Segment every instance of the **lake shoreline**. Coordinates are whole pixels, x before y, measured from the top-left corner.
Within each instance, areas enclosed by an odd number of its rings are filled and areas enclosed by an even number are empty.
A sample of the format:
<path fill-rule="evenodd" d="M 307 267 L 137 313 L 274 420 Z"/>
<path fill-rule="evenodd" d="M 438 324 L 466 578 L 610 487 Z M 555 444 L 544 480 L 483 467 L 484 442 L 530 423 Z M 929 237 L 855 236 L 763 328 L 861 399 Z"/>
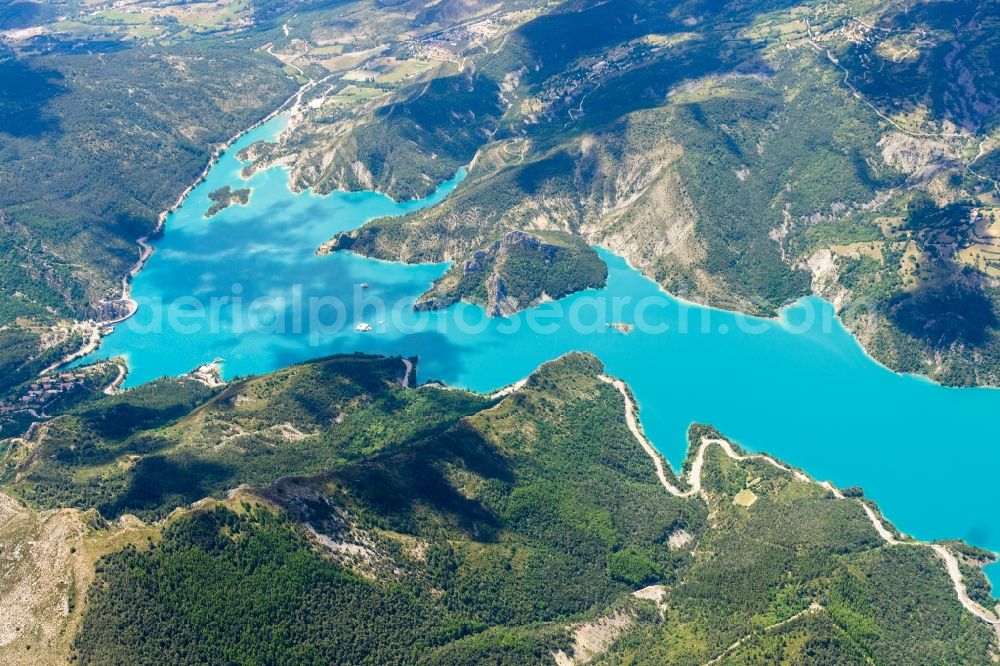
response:
<path fill-rule="evenodd" d="M 112 327 L 125 321 L 135 315 L 139 305 L 131 296 L 131 280 L 139 274 L 155 251 L 155 247 L 148 242 L 163 233 L 168 217 L 181 207 L 189 195 L 204 181 L 223 155 L 242 137 L 269 122 L 286 111 L 286 106 L 301 95 L 310 86 L 311 82 L 301 86 L 278 106 L 254 123 L 230 136 L 227 140 L 213 146 L 207 163 L 195 179 L 187 185 L 172 205 L 158 214 L 156 224 L 152 231 L 136 239 L 135 243 L 140 247 L 139 258 L 122 278 L 122 293 L 121 298 L 101 301 L 107 305 L 114 303 L 125 303 L 127 310 L 126 314 L 104 320 L 70 320 L 74 326 L 94 329 L 92 335 L 85 339 L 81 347 L 44 369 L 39 376 L 58 370 L 79 359 L 90 355 L 100 347 L 101 339 L 111 332 Z"/>
<path fill-rule="evenodd" d="M 400 204 L 374 192 L 294 193 L 288 190 L 288 167 L 263 170 L 246 179 L 236 149 L 230 149 L 202 188 L 188 198 L 170 223 L 172 232 L 157 242 L 156 270 L 136 282 L 137 294 L 153 299 L 148 321 L 165 321 L 166 305 L 185 295 L 233 298 L 232 284 L 240 283 L 241 309 L 233 303 L 222 313 L 221 328 L 200 327 L 193 333 L 169 327 L 141 330 L 121 325 L 92 358 L 129 355 L 133 372 L 123 386 L 133 386 L 159 376 L 182 374 L 219 355 L 227 358 L 226 376 L 259 374 L 328 353 L 358 351 L 383 355 L 420 355 L 425 376 L 487 394 L 524 377 L 537 364 L 572 349 L 592 352 L 604 361 L 610 374 L 627 379 L 641 405 L 647 433 L 669 460 L 683 459 L 684 433 L 691 422 L 712 423 L 752 450 L 766 451 L 842 486 L 864 485 L 907 530 L 923 538 L 956 536 L 997 550 L 981 492 L 969 490 L 949 497 L 930 496 L 907 506 L 918 464 L 906 462 L 907 451 L 918 457 L 937 457 L 946 438 L 971 437 L 976 415 L 995 408 L 995 394 L 945 391 L 926 377 L 915 383 L 873 361 L 823 298 L 787 304 L 776 317 L 762 318 L 683 301 L 612 252 L 596 246 L 611 273 L 605 290 L 587 290 L 499 322 L 486 318 L 481 308 L 460 304 L 415 322 L 408 312 L 374 333 L 357 333 L 351 323 L 382 318 L 377 304 L 401 304 L 437 279 L 448 264 L 374 260 L 346 251 L 341 257 L 316 258 L 314 249 L 339 230 L 354 229 L 371 218 L 395 216 L 437 203 L 456 186 L 454 181 L 426 200 Z M 202 192 L 237 183 L 255 187 L 251 206 L 233 206 L 205 225 Z M 246 304 L 275 295 L 297 299 L 281 301 L 290 319 L 281 330 L 247 327 Z M 348 307 L 342 315 L 327 310 L 319 320 L 304 318 L 293 304 L 332 298 Z M 914 426 L 912 418 L 873 418 L 872 401 L 878 399 L 890 417 L 915 409 L 944 411 Z M 655 328 L 623 336 L 605 326 L 608 322 L 645 322 Z M 967 485 L 984 489 L 993 464 L 981 464 Z M 830 421 L 821 404 L 837 404 L 855 417 Z M 237 149 L 271 135 L 275 122 L 236 144 Z M 947 528 L 955 512 L 964 512 L 957 529 Z M 355 285 L 371 285 L 356 305 Z M 953 421 L 965 413 L 968 427 L 955 429 Z M 594 315 L 593 299 L 607 301 Z M 848 461 L 869 459 L 863 470 Z M 874 452 L 863 442 L 884 442 Z M 987 450 L 978 455 L 987 462 L 995 456 Z M 293 321 L 313 322 L 297 329 Z M 580 314 L 579 326 L 567 327 Z"/>
<path fill-rule="evenodd" d="M 671 293 L 664 286 L 633 263 L 629 257 L 619 254 L 614 250 L 603 245 L 597 244 L 593 246 L 605 250 L 622 258 L 630 268 L 640 273 L 656 285 L 661 293 L 684 305 L 723 314 L 752 318 L 781 325 L 786 321 L 784 314 L 811 298 L 817 298 L 832 307 L 834 316 L 843 328 L 850 333 L 851 338 L 855 340 L 857 346 L 871 362 L 897 377 L 912 378 L 947 389 L 977 389 L 1000 390 L 1000 385 L 984 384 L 952 385 L 938 381 L 925 374 L 899 371 L 889 366 L 874 356 L 862 343 L 856 332 L 840 315 L 832 301 L 814 291 L 782 305 L 774 316 L 762 316 L 702 303 Z"/>

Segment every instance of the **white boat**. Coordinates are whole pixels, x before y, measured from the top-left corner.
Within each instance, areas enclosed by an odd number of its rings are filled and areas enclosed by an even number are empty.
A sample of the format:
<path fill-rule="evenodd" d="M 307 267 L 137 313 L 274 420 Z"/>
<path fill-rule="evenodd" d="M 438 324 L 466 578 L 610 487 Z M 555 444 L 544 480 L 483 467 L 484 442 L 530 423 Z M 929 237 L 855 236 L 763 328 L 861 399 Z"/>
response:
<path fill-rule="evenodd" d="M 364 322 L 359 322 L 355 327 L 355 331 L 360 332 L 369 332 L 373 330 L 372 326 Z"/>

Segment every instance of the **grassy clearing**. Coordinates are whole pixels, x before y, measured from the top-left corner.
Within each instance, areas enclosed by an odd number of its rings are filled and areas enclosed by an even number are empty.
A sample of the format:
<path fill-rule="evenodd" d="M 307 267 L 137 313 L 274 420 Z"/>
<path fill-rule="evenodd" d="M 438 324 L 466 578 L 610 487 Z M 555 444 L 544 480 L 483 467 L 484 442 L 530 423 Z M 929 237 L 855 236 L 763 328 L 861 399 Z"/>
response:
<path fill-rule="evenodd" d="M 869 257 L 878 261 L 884 264 L 883 247 L 883 242 L 879 241 L 871 242 L 859 242 L 836 245 L 831 245 L 829 249 L 835 254 L 839 256 L 843 256 L 857 259 L 863 257 Z"/>
<path fill-rule="evenodd" d="M 410 59 L 411 60 L 398 61 L 392 68 L 385 72 L 379 74 L 376 79 L 379 83 L 398 83 L 405 79 L 426 71 L 434 67 L 434 63 L 422 60 Z"/>
<path fill-rule="evenodd" d="M 339 55 L 343 53 L 344 49 L 344 45 L 340 44 L 334 44 L 313 49 L 310 51 L 310 55 L 317 56 Z"/>
<path fill-rule="evenodd" d="M 736 505 L 748 508 L 752 506 L 758 499 L 758 497 L 751 489 L 745 489 L 740 491 L 734 496 L 733 503 Z"/>
<path fill-rule="evenodd" d="M 989 244 L 976 244 L 958 251 L 957 259 L 962 263 L 976 269 L 978 271 L 994 278 L 1000 277 L 1000 247 Z"/>
<path fill-rule="evenodd" d="M 387 94 L 384 90 L 362 86 L 349 85 L 330 98 L 332 102 L 340 104 L 356 104 L 365 102 Z"/>
<path fill-rule="evenodd" d="M 151 14 L 132 12 L 126 12 L 118 10 L 108 10 L 99 13 L 93 16 L 98 20 L 116 24 L 136 25 L 149 23 L 152 18 Z"/>

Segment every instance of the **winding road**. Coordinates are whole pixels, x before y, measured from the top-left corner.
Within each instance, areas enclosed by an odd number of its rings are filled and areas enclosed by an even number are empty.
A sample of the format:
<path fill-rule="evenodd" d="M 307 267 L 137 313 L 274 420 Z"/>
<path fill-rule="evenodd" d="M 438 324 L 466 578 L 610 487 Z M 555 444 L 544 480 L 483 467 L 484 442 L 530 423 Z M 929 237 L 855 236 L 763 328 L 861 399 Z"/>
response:
<path fill-rule="evenodd" d="M 815 483 L 830 491 L 836 499 L 858 502 L 881 539 L 889 546 L 910 546 L 931 548 L 936 555 L 942 559 L 959 601 L 966 610 L 993 627 L 1000 640 L 1000 618 L 969 597 L 959 565 L 958 559 L 952 550 L 942 544 L 898 539 L 869 505 L 860 499 L 846 497 L 829 482 L 817 482 L 801 471 L 787 466 L 768 456 L 761 454 L 739 455 L 728 441 L 716 438 L 703 438 L 686 478 L 689 490 L 680 490 L 667 479 L 664 467 L 665 460 L 655 449 L 642 432 L 636 417 L 636 405 L 623 381 L 601 374 L 599 380 L 614 386 L 622 396 L 625 404 L 625 419 L 630 432 L 653 461 L 659 481 L 669 493 L 678 497 L 691 497 L 702 493 L 701 479 L 705 453 L 709 446 L 718 445 L 732 460 L 741 461 L 754 459 L 763 461 L 790 474 L 799 481 Z"/>
<path fill-rule="evenodd" d="M 971 134 L 962 132 L 941 132 L 937 133 L 915 132 L 905 128 L 883 112 L 859 91 L 850 80 L 850 72 L 829 49 L 818 43 L 812 26 L 807 17 L 805 21 L 807 27 L 808 43 L 815 49 L 824 54 L 829 61 L 844 73 L 843 84 L 850 90 L 854 97 L 866 105 L 880 118 L 902 133 L 915 138 L 924 138 L 941 139 L 954 138 L 966 141 L 975 137 Z M 1000 192 L 1000 182 L 977 172 L 973 167 L 982 156 L 990 151 L 986 148 L 991 139 L 987 137 L 979 142 L 977 157 L 963 165 L 967 173 L 979 180 L 991 183 L 996 191 Z"/>

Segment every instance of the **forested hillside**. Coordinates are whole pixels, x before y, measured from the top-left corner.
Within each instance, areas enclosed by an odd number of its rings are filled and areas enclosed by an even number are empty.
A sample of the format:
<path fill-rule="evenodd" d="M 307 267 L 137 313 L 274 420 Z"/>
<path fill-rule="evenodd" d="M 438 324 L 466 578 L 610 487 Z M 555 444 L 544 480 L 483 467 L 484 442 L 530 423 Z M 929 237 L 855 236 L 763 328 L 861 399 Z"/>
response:
<path fill-rule="evenodd" d="M 657 469 L 626 423 L 623 393 L 603 377 L 598 359 L 574 353 L 544 366 L 507 397 L 486 398 L 433 386 L 403 387 L 417 379 L 402 360 L 359 356 L 333 357 L 213 390 L 176 379 L 84 403 L 12 450 L 20 466 L 7 472 L 4 491 L 26 498 L 33 510 L 69 501 L 88 513 L 86 551 L 65 557 L 97 570 L 92 586 L 63 589 L 74 598 L 68 619 L 32 619 L 16 649 L 25 650 L 38 621 L 77 627 L 71 653 L 79 663 L 289 663 L 568 663 L 706 663 L 877 664 L 988 663 L 997 638 L 987 624 L 960 605 L 943 563 L 927 545 L 886 543 L 860 503 L 761 458 L 733 459 L 708 428 L 694 428 L 686 470 L 698 468 L 695 490 L 678 497 L 667 490 L 692 481 Z M 33 484 L 43 478 L 75 478 L 101 489 L 111 468 L 136 478 L 153 460 L 162 483 L 147 475 L 142 488 L 172 488 L 174 492 L 108 503 L 100 493 L 67 495 L 54 503 Z M 979 552 L 953 543 L 971 589 L 980 587 Z M 166 520 L 141 528 L 125 511 Z M 183 475 L 169 473 L 183 459 Z"/>
<path fill-rule="evenodd" d="M 361 356 L 341 356 L 290 367 L 268 376 L 235 383 L 219 394 L 191 378 L 163 379 L 114 396 L 103 396 L 81 404 L 41 427 L 31 445 L 14 449 L 5 459 L 5 474 L 19 494 L 40 508 L 97 508 L 110 519 L 129 513 L 148 519 L 163 518 L 173 509 L 243 484 L 261 485 L 283 475 L 312 474 L 445 427 L 486 404 L 482 398 L 462 391 L 402 391 L 405 368 L 400 359 L 379 360 Z"/>
<path fill-rule="evenodd" d="M 433 284 L 430 290 L 419 298 L 415 307 L 430 309 L 443 308 L 462 300 L 482 305 L 490 316 L 502 316 L 536 305 L 546 299 L 556 299 L 585 289 L 605 286 L 608 268 L 594 250 L 578 237 L 560 232 L 528 233 L 512 231 L 488 248 L 477 253 L 463 264 L 457 265 Z"/>
<path fill-rule="evenodd" d="M 122 24 L 94 9 L 92 26 L 65 20 L 65 14 L 84 11 L 71 1 L 58 8 L 62 21 L 50 16 L 46 5 L 25 2 L 8 6 L 8 27 L 32 30 L 6 32 L 0 42 L 0 223 L 0 347 L 12 354 L 10 373 L 0 373 L 0 394 L 80 344 L 79 335 L 66 334 L 65 319 L 106 319 L 121 313 L 122 281 L 140 257 L 136 239 L 154 232 L 158 218 L 203 171 L 217 145 L 267 115 L 293 92 L 298 85 L 283 73 L 279 60 L 254 50 L 254 43 L 226 41 L 211 32 L 155 41 L 139 41 L 136 24 Z"/>

